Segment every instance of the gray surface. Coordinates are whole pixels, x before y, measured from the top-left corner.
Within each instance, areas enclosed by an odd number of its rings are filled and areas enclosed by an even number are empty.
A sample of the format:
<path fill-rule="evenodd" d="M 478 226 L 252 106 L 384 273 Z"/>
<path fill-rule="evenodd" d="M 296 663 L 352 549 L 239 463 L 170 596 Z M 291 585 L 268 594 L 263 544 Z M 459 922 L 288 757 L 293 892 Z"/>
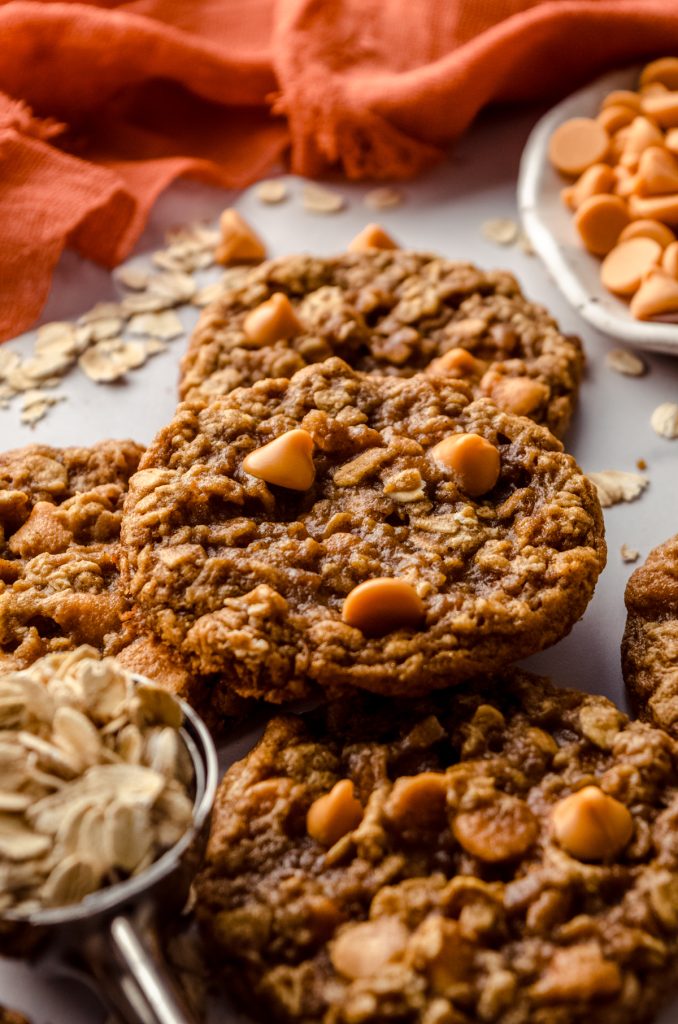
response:
<path fill-rule="evenodd" d="M 650 373 L 642 379 L 624 378 L 605 368 L 604 353 L 619 344 L 596 333 L 570 308 L 537 259 L 514 248 L 500 248 L 483 238 L 480 224 L 490 217 L 516 217 L 515 182 L 521 149 L 537 114 L 503 115 L 479 124 L 466 138 L 451 160 L 417 183 L 404 186 L 405 205 L 376 215 L 362 205 L 365 186 L 338 186 L 349 202 L 346 210 L 332 216 L 313 215 L 300 209 L 300 182 L 289 179 L 295 198 L 280 206 L 263 207 L 249 191 L 236 200 L 240 209 L 258 228 L 275 256 L 303 248 L 324 255 L 341 249 L 367 221 L 377 219 L 404 244 L 514 270 L 528 295 L 548 306 L 566 330 L 582 334 L 590 362 L 578 412 L 566 443 L 586 471 L 609 469 L 634 470 L 638 457 L 647 460 L 650 486 L 640 500 L 606 511 L 609 561 L 587 613 L 566 640 L 526 663 L 559 681 L 624 702 L 619 661 L 619 645 L 624 623 L 623 589 L 633 567 L 621 563 L 620 548 L 624 542 L 643 554 L 678 530 L 678 440 L 671 442 L 654 435 L 648 419 L 659 402 L 678 401 L 678 359 L 646 355 Z M 0 433 L 3 449 L 39 440 L 51 444 L 88 443 L 104 437 L 130 436 L 146 443 L 173 414 L 178 359 L 185 342 L 177 340 L 171 350 L 132 375 L 128 384 L 98 387 L 76 372 L 60 388 L 69 397 L 32 431 L 18 425 L 18 407 L 0 413 Z M 29 1013 L 37 1024 L 95 1024 L 100 1016 L 73 982 L 51 982 L 24 966 L 0 961 L 0 999 Z M 110 275 L 68 254 L 59 266 L 45 320 L 74 317 L 98 300 L 114 296 Z M 138 250 L 140 254 L 160 245 L 165 228 L 201 217 L 214 217 L 232 198 L 222 192 L 184 183 L 177 186 L 160 201 Z M 661 1016 L 661 1024 L 672 1024 L 678 1013 L 678 1001 Z M 223 1008 L 214 1008 L 213 1021 L 234 1020 Z M 187 328 L 196 315 L 185 314 Z M 224 758 L 236 752 L 223 749 Z"/>

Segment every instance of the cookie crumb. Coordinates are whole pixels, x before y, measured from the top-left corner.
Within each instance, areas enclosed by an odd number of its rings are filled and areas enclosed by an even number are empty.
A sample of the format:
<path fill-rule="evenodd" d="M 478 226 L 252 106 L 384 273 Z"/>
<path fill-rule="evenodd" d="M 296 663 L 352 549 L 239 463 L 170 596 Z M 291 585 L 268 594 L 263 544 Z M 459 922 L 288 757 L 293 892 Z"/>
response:
<path fill-rule="evenodd" d="M 616 372 L 624 375 L 638 377 L 643 375 L 647 372 L 647 367 L 643 360 L 635 354 L 625 349 L 614 349 L 607 353 L 605 361 L 608 368 Z"/>
<path fill-rule="evenodd" d="M 643 471 L 647 469 L 647 461 L 643 458 L 639 458 L 636 462 L 637 469 Z"/>
<path fill-rule="evenodd" d="M 520 229 L 518 223 L 514 220 L 510 218 L 495 218 L 484 221 L 481 227 L 482 232 L 485 238 L 497 244 L 505 246 L 513 245 L 517 241 Z"/>
<path fill-rule="evenodd" d="M 678 435 L 678 404 L 670 402 L 666 402 L 659 405 L 652 414 L 651 419 L 651 425 L 655 432 L 660 436 L 669 439 L 675 439 Z"/>
<path fill-rule="evenodd" d="M 640 554 L 638 550 L 631 548 L 627 544 L 622 544 L 620 550 L 623 563 L 633 563 L 638 560 Z"/>
<path fill-rule="evenodd" d="M 304 186 L 302 194 L 302 203 L 304 208 L 310 212 L 325 214 L 334 213 L 339 211 L 344 208 L 345 202 L 344 197 L 339 193 L 321 186 L 314 183 Z"/>
<path fill-rule="evenodd" d="M 586 474 L 596 488 L 601 506 L 607 508 L 623 502 L 630 502 L 638 498 L 649 484 L 649 479 L 645 476 L 638 473 L 623 471 L 608 470 Z"/>

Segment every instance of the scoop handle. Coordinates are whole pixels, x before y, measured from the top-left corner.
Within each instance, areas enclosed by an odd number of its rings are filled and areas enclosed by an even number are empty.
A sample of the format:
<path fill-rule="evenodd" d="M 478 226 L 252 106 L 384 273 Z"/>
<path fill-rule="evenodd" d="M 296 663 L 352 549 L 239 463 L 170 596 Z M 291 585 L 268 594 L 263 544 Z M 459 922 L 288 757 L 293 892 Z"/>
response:
<path fill-rule="evenodd" d="M 98 991 L 108 1009 L 121 1024 L 198 1024 L 197 1018 L 186 1005 L 171 977 L 168 967 L 163 962 L 158 950 L 152 950 L 153 941 L 148 939 L 129 917 L 115 916 L 92 943 L 86 943 L 82 950 L 90 972 L 97 984 Z"/>

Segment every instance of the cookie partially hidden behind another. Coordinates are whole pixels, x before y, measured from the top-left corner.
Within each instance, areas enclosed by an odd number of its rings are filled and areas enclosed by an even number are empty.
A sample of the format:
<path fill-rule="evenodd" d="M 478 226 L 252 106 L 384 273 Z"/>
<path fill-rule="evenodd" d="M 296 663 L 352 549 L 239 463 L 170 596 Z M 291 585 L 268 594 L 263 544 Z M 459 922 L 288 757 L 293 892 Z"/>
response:
<path fill-rule="evenodd" d="M 273 719 L 255 750 L 228 770 L 218 793 L 206 863 L 197 881 L 197 913 L 215 969 L 256 1018 L 308 1024 L 476 1024 L 638 1024 L 649 1021 L 678 978 L 678 748 L 666 732 L 628 719 L 606 699 L 555 687 L 533 675 L 509 673 L 420 701 L 398 702 L 366 695 L 333 703 L 307 715 Z"/>
<path fill-rule="evenodd" d="M 637 710 L 641 717 L 654 721 L 678 737 L 678 534 L 652 551 L 644 564 L 634 571 L 628 582 L 625 597 L 628 614 L 622 649 L 622 660 L 624 677 Z"/>
<path fill-rule="evenodd" d="M 181 397 L 191 399 L 219 395 L 268 377 L 288 377 L 306 365 L 338 355 L 357 371 L 408 377 L 423 371 L 466 379 L 476 394 L 489 396 L 501 407 L 546 425 L 559 437 L 565 432 L 575 404 L 585 359 L 579 339 L 561 333 L 555 321 L 544 308 L 525 299 L 515 278 L 507 271 L 484 271 L 469 263 L 411 251 L 374 249 L 327 258 L 298 255 L 273 260 L 251 269 L 231 269 L 232 286 L 203 312 L 183 361 L 180 388 Z"/>
<path fill-rule="evenodd" d="M 182 656 L 199 675 L 216 673 L 233 692 L 278 701 L 303 697 L 313 682 L 327 689 L 357 686 L 388 694 L 412 695 L 454 683 L 540 650 L 564 636 L 585 609 L 605 560 L 602 515 L 592 486 L 550 433 L 529 420 L 502 412 L 487 399 L 473 400 L 468 386 L 444 377 L 383 378 L 354 372 L 336 357 L 301 370 L 290 380 L 268 380 L 209 402 L 185 403 L 150 445 L 131 484 L 123 515 L 121 564 L 126 591 L 148 630 Z"/>
<path fill-rule="evenodd" d="M 44 654 L 72 649 L 84 643 L 103 649 L 108 636 L 118 631 L 124 602 L 116 566 L 122 502 L 130 475 L 136 470 L 143 448 L 130 441 L 105 441 L 91 447 L 54 448 L 37 444 L 0 454 L 0 668 L 23 668 Z"/>

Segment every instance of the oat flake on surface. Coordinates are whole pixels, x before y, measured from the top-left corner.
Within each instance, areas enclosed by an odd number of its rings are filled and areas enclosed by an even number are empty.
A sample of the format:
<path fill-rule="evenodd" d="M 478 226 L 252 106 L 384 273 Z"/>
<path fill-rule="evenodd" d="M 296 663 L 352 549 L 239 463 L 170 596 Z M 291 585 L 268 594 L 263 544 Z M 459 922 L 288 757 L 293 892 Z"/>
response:
<path fill-rule="evenodd" d="M 318 213 L 334 213 L 339 211 L 344 208 L 345 204 L 344 197 L 339 193 L 321 186 L 314 183 L 305 185 L 302 192 L 302 203 L 305 209 L 311 212 Z"/>
<path fill-rule="evenodd" d="M 587 474 L 589 480 L 595 485 L 600 503 L 603 508 L 607 508 L 619 503 L 632 501 L 639 497 L 649 484 L 649 479 L 642 474 L 625 471 L 606 470 Z"/>
<path fill-rule="evenodd" d="M 658 435 L 667 439 L 675 439 L 678 435 L 678 404 L 667 402 L 658 406 L 651 415 L 651 426 Z"/>
<path fill-rule="evenodd" d="M 645 374 L 647 370 L 647 366 L 641 358 L 634 353 L 624 349 L 615 349 L 608 352 L 605 359 L 606 365 L 611 370 L 624 375 L 637 377 Z"/>
<path fill-rule="evenodd" d="M 278 179 L 273 179 L 260 182 L 256 189 L 256 196 L 259 201 L 265 204 L 277 204 L 287 199 L 289 193 L 285 182 Z"/>
<path fill-rule="evenodd" d="M 403 193 L 394 188 L 388 187 L 380 187 L 367 192 L 364 198 L 365 205 L 372 209 L 378 210 L 390 208 L 398 206 L 402 204 L 404 200 Z"/>
<path fill-rule="evenodd" d="M 515 243 L 519 234 L 519 226 L 515 220 L 508 218 L 494 218 L 484 221 L 481 227 L 482 232 L 485 238 L 497 244 L 507 246 Z"/>

